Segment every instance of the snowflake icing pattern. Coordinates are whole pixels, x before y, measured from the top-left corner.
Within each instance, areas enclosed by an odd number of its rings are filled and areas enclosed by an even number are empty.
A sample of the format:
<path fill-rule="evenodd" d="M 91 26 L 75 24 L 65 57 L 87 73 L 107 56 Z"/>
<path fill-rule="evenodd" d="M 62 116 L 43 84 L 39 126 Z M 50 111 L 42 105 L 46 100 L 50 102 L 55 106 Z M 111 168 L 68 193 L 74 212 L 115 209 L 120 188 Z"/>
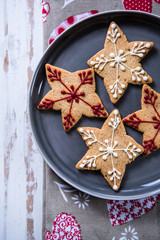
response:
<path fill-rule="evenodd" d="M 85 155 L 78 163 L 76 166 L 79 169 L 97 170 L 101 170 L 101 171 L 105 178 L 114 190 L 116 191 L 118 190 L 124 174 L 125 170 L 125 165 L 132 161 L 139 155 L 143 152 L 143 148 L 134 141 L 131 137 L 126 135 L 125 129 L 121 120 L 118 110 L 114 110 L 109 117 L 105 122 L 101 130 L 94 128 L 95 129 L 89 128 L 79 128 L 78 130 L 81 135 L 86 142 L 86 143 L 89 148 L 88 152 Z M 119 132 L 125 133 L 118 136 L 117 134 L 117 128 Z M 104 132 L 106 132 L 109 137 L 110 138 L 106 138 Z M 127 158 L 124 159 L 124 152 Z M 104 170 L 104 162 L 106 162 L 105 166 Z"/>
<path fill-rule="evenodd" d="M 160 102 L 160 94 L 159 94 L 152 90 L 149 86 L 145 85 L 144 84 L 142 91 L 142 110 L 140 110 L 130 115 L 123 119 L 123 122 L 128 125 L 138 130 L 143 132 L 143 147 L 145 150 L 143 154 L 147 155 L 156 150 L 160 147 L 160 133 L 159 135 L 160 129 L 160 108 L 159 110 Z"/>
<path fill-rule="evenodd" d="M 95 92 L 95 84 L 94 73 L 92 69 L 88 69 L 71 73 L 63 69 L 46 64 L 46 69 L 47 79 L 49 84 L 52 89 L 45 95 L 38 106 L 39 109 L 46 109 L 61 110 L 62 112 L 63 125 L 65 130 L 68 131 L 73 127 L 83 114 L 90 117 L 104 117 L 106 118 L 108 114 L 104 108 L 98 96 Z"/>
<path fill-rule="evenodd" d="M 94 69 L 104 80 L 105 85 L 111 100 L 114 104 L 118 101 L 123 94 L 129 83 L 134 84 L 138 84 L 138 85 L 146 83 L 151 83 L 152 81 L 151 77 L 143 70 L 141 64 L 139 63 L 151 49 L 155 43 L 149 42 L 131 42 L 129 43 L 125 36 L 116 23 L 112 22 L 109 28 L 106 39 L 104 49 L 99 52 L 95 55 L 88 61 L 88 65 Z"/>

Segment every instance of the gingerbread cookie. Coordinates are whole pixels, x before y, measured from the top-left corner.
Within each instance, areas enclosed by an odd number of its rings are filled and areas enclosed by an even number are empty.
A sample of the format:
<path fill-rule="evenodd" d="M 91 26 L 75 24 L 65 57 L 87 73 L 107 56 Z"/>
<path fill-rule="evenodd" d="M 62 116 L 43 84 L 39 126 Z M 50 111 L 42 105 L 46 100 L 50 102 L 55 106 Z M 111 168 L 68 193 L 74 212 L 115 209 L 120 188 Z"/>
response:
<path fill-rule="evenodd" d="M 95 92 L 95 84 L 94 73 L 93 69 L 88 69 L 79 71 L 72 73 L 63 69 L 47 64 L 46 65 L 46 71 L 47 79 L 49 84 L 52 89 L 45 95 L 38 106 L 39 110 L 46 110 L 50 109 L 55 110 L 61 110 L 63 122 L 63 126 L 65 131 L 69 131 L 77 122 L 81 118 L 82 114 L 88 117 L 101 117 L 106 118 L 108 115 L 107 111 L 105 110 L 99 97 Z"/>
<path fill-rule="evenodd" d="M 130 126 L 141 132 L 143 132 L 143 141 L 144 155 L 147 155 L 156 150 L 160 147 L 160 95 L 147 85 L 144 85 L 142 89 L 142 95 L 141 102 L 142 110 L 137 111 L 123 119 L 123 122 L 129 126 Z"/>
<path fill-rule="evenodd" d="M 122 31 L 115 22 L 111 22 L 107 34 L 104 46 L 104 48 L 96 54 L 88 61 L 88 65 L 93 68 L 97 74 L 104 78 L 104 83 L 107 90 L 112 103 L 116 103 L 120 99 L 124 93 L 128 85 L 128 83 L 140 85 L 146 83 L 151 83 L 152 79 L 142 68 L 141 64 L 139 63 L 146 55 L 150 51 L 155 44 L 152 42 L 145 42 L 141 41 L 129 42 L 126 37 Z"/>
<path fill-rule="evenodd" d="M 81 170 L 100 170 L 104 177 L 112 188 L 116 191 L 119 189 L 123 176 L 125 172 L 126 165 L 134 160 L 138 156 L 143 152 L 143 147 L 136 143 L 134 139 L 127 135 L 122 121 L 118 110 L 114 110 L 110 115 L 103 125 L 102 129 L 93 128 L 89 127 L 78 128 L 78 131 L 82 137 L 89 149 L 82 159 L 78 163 L 75 167 Z"/>

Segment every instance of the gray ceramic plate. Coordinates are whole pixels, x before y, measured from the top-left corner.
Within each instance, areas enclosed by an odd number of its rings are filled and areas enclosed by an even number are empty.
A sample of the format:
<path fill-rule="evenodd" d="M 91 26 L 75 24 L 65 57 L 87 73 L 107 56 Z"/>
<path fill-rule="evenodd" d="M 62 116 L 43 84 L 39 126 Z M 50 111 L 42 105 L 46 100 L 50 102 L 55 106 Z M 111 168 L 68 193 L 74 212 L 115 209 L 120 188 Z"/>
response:
<path fill-rule="evenodd" d="M 158 150 L 147 157 L 139 157 L 133 162 L 127 166 L 126 172 L 122 182 L 120 190 L 116 193 L 112 190 L 99 172 L 89 171 L 80 171 L 75 168 L 76 163 L 80 160 L 87 150 L 86 146 L 76 129 L 81 126 L 87 126 L 101 128 L 104 122 L 104 119 L 91 118 L 83 117 L 68 134 L 63 129 L 61 115 L 60 111 L 39 111 L 36 107 L 39 103 L 41 99 L 50 89 L 46 79 L 45 70 L 45 64 L 48 63 L 65 69 L 69 71 L 75 71 L 88 68 L 87 64 L 87 60 L 97 52 L 103 48 L 105 38 L 109 24 L 113 20 L 119 25 L 126 35 L 129 41 L 134 41 L 138 40 L 147 41 L 152 41 L 156 44 L 154 48 L 142 62 L 144 68 L 153 79 L 155 81 L 151 85 L 156 91 L 160 92 L 160 18 L 154 15 L 131 11 L 115 11 L 98 14 L 88 18 L 76 24 L 64 32 L 45 52 L 35 72 L 31 86 L 29 100 L 30 119 L 34 135 L 39 148 L 44 158 L 51 168 L 64 180 L 76 188 L 89 194 L 101 198 L 123 200 L 136 199 L 152 195 L 160 192 L 160 150 Z M 96 90 L 100 97 L 105 107 L 110 114 L 114 108 L 118 108 L 123 117 L 141 108 L 140 104 L 141 98 L 141 86 L 130 85 L 123 96 L 115 106 L 110 101 L 102 79 L 96 74 Z M 126 126 L 127 133 L 133 137 L 138 143 L 142 144 L 142 134 Z"/>

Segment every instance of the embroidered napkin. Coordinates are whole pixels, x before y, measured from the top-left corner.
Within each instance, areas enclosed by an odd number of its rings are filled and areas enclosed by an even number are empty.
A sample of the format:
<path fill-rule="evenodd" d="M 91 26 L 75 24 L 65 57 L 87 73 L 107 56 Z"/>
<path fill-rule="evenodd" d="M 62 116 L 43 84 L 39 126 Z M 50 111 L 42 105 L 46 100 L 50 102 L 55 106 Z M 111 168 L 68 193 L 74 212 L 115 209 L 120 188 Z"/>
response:
<path fill-rule="evenodd" d="M 152 238 L 157 240 L 160 239 L 160 233 L 158 225 L 160 221 L 160 217 L 157 216 L 160 209 L 158 202 L 159 195 L 139 200 L 129 201 L 108 201 L 92 197 L 73 188 L 63 181 L 44 163 L 44 199 L 43 230 L 42 237 L 46 232 L 46 239 L 96 239 L 105 239 L 120 240 L 135 239 L 148 240 Z M 84 18 L 105 10 L 112 10 L 129 9 L 160 13 L 160 8 L 155 7 L 155 5 L 159 5 L 153 1 L 123 1 L 119 0 L 113 1 L 101 0 L 99 4 L 98 1 L 89 1 L 65 0 L 56 0 L 54 1 L 42 1 L 42 15 L 44 26 L 44 49 L 60 34 L 68 27 Z M 134 219 L 137 219 L 135 221 L 125 224 L 125 226 L 117 226 L 115 229 L 110 226 L 121 225 Z M 149 213 L 138 219 L 137 218 L 147 212 Z M 150 226 L 151 232 L 146 226 Z"/>

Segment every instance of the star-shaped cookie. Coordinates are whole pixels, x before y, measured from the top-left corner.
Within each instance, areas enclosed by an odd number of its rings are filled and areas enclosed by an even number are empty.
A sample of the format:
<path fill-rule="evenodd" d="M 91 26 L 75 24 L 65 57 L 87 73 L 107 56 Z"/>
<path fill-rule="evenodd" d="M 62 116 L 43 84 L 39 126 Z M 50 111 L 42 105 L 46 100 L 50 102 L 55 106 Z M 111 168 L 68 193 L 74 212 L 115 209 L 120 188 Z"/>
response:
<path fill-rule="evenodd" d="M 160 94 L 156 92 L 151 88 L 147 85 L 145 84 L 142 89 L 142 95 L 141 102 L 142 110 L 137 111 L 123 119 L 123 122 L 127 125 L 132 127 L 141 132 L 143 132 L 143 141 L 144 155 L 147 155 L 156 150 L 160 147 Z"/>
<path fill-rule="evenodd" d="M 109 95 L 110 99 L 112 103 L 116 103 L 121 97 L 124 93 L 128 85 L 128 83 L 140 85 L 146 83 L 151 83 L 152 79 L 143 69 L 140 63 L 139 63 L 146 55 L 152 48 L 155 44 L 152 42 L 145 42 L 141 41 L 129 42 L 126 37 L 122 31 L 115 22 L 111 22 L 107 34 L 104 46 L 104 48 L 96 54 L 88 61 L 88 65 L 93 68 L 97 74 L 104 78 L 104 83 Z"/>
<path fill-rule="evenodd" d="M 126 165 L 134 160 L 138 156 L 143 152 L 143 147 L 136 143 L 134 139 L 127 135 L 122 121 L 118 110 L 114 110 L 105 122 L 101 129 L 94 128 L 88 127 L 78 128 L 78 131 L 82 137 L 89 149 L 82 159 L 77 163 L 76 168 L 83 170 L 100 170 L 104 177 L 112 188 L 116 191 L 119 189 L 123 176 L 125 172 Z"/>
<path fill-rule="evenodd" d="M 63 69 L 47 64 L 46 65 L 46 71 L 47 79 L 49 84 L 52 89 L 45 95 L 38 106 L 40 110 L 50 109 L 57 110 L 61 110 L 63 122 L 63 126 L 65 131 L 69 131 L 77 122 L 81 118 L 82 114 L 89 117 L 101 117 L 106 118 L 108 115 L 107 111 L 105 110 L 99 97 L 95 92 L 95 84 L 94 73 L 93 69 L 89 69 L 78 71 L 72 73 Z"/>

